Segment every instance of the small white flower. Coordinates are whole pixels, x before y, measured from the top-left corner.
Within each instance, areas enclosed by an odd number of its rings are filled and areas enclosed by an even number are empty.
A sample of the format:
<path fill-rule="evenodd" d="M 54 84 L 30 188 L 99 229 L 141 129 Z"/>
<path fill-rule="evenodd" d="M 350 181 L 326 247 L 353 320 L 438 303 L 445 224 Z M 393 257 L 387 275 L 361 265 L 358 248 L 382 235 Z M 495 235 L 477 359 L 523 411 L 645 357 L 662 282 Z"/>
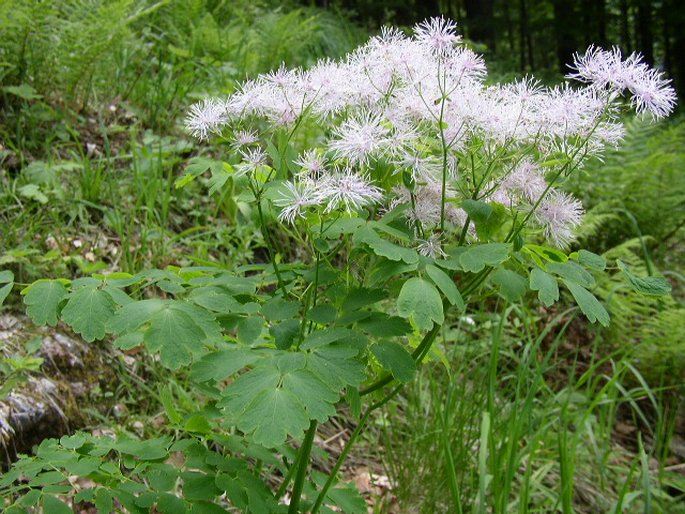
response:
<path fill-rule="evenodd" d="M 670 84 L 670 80 L 664 78 L 663 73 L 648 66 L 643 60 L 643 56 L 638 53 L 632 53 L 624 61 L 619 47 L 614 47 L 609 52 L 591 45 L 583 55 L 575 54 L 572 69 L 577 70 L 566 77 L 579 80 L 590 84 L 597 89 L 603 89 L 607 88 L 619 94 L 628 89 L 631 93 L 631 105 L 635 108 L 637 113 L 648 112 L 655 118 L 662 118 L 669 115 L 674 109 L 677 98 L 675 91 Z"/>
<path fill-rule="evenodd" d="M 446 255 L 441 246 L 441 239 L 439 235 L 435 234 L 431 234 L 427 240 L 420 240 L 419 239 L 420 243 L 417 248 L 418 253 L 426 257 L 435 259 L 436 258 L 445 257 Z"/>
<path fill-rule="evenodd" d="M 234 150 L 240 150 L 244 147 L 249 146 L 258 142 L 259 140 L 256 131 L 250 130 L 241 130 L 235 132 L 233 138 L 234 140 L 231 146 Z"/>
<path fill-rule="evenodd" d="M 193 136 L 201 140 L 207 138 L 210 132 L 219 132 L 220 128 L 228 122 L 226 107 L 225 103 L 220 100 L 213 98 L 208 98 L 193 105 L 185 120 L 185 127 Z"/>
<path fill-rule="evenodd" d="M 569 194 L 552 190 L 540 204 L 534 214 L 535 220 L 542 226 L 545 237 L 558 247 L 567 247 L 574 239 L 574 235 L 573 230 L 581 223 L 584 210 L 581 202 L 574 198 Z"/>
<path fill-rule="evenodd" d="M 251 148 L 240 152 L 243 159 L 243 161 L 235 167 L 237 172 L 241 174 L 253 173 L 261 166 L 265 165 L 267 161 L 267 154 L 262 148 Z"/>
<path fill-rule="evenodd" d="M 456 34 L 456 24 L 452 21 L 441 16 L 432 18 L 419 24 L 414 27 L 415 39 L 420 42 L 428 45 L 434 51 L 440 54 L 444 54 L 450 50 L 461 41 L 461 37 Z"/>
<path fill-rule="evenodd" d="M 314 182 L 306 180 L 298 182 L 285 182 L 286 191 L 282 192 L 280 198 L 274 200 L 274 204 L 283 208 L 278 216 L 279 221 L 284 222 L 292 225 L 298 217 L 304 218 L 307 207 L 321 204 L 321 196 Z"/>
<path fill-rule="evenodd" d="M 328 212 L 342 208 L 347 211 L 353 211 L 372 204 L 379 203 L 383 198 L 382 191 L 371 183 L 367 178 L 355 173 L 349 169 L 342 171 L 338 171 L 326 177 L 322 181 L 319 186 L 322 198 L 327 202 L 326 212 Z"/>
<path fill-rule="evenodd" d="M 302 168 L 302 173 L 306 176 L 312 178 L 318 178 L 325 172 L 326 168 L 327 160 L 323 153 L 315 149 L 306 150 L 306 151 L 294 162 Z"/>
<path fill-rule="evenodd" d="M 547 184 L 538 166 L 531 160 L 526 158 L 522 160 L 506 178 L 502 182 L 500 187 L 506 194 L 508 198 L 520 198 L 530 203 L 535 202 L 543 194 L 547 187 Z"/>
<path fill-rule="evenodd" d="M 335 139 L 329 143 L 329 148 L 339 156 L 347 159 L 352 165 L 366 165 L 372 156 L 380 154 L 385 148 L 390 131 L 383 125 L 381 116 L 377 114 L 367 113 L 345 120 L 334 132 Z"/>

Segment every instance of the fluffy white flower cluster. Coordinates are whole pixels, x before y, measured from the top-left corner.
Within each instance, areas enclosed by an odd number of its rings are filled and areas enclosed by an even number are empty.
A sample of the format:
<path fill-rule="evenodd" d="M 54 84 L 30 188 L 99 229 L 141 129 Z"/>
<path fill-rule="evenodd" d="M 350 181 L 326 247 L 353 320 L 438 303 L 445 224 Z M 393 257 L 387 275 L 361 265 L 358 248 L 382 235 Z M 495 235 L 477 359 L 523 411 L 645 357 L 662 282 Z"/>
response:
<path fill-rule="evenodd" d="M 567 245 L 582 214 L 580 203 L 548 186 L 539 163 L 557 161 L 568 170 L 579 166 L 590 156 L 600 156 L 607 146 L 616 146 L 623 137 L 623 127 L 617 115 L 620 95 L 626 89 L 632 93 L 631 105 L 658 118 L 669 114 L 675 105 L 675 93 L 660 73 L 647 67 L 635 53 L 622 62 L 619 50 L 604 51 L 591 47 L 584 56 L 576 56 L 574 77 L 590 84 L 575 89 L 567 85 L 546 88 L 531 78 L 507 84 L 485 85 L 486 69 L 482 58 L 461 44 L 453 22 L 437 17 L 416 26 L 412 37 L 388 28 L 340 61 L 324 60 L 307 70 L 282 68 L 249 81 L 226 100 L 209 99 L 193 107 L 186 121 L 187 129 L 200 139 L 235 124 L 235 147 L 245 158 L 239 170 L 247 172 L 266 161 L 266 154 L 254 146 L 257 134 L 242 129 L 250 120 L 265 119 L 273 126 L 295 131 L 304 118 L 316 119 L 326 136 L 317 149 L 305 150 L 296 162 L 303 170 L 290 181 L 277 205 L 283 208 L 280 219 L 292 223 L 314 207 L 328 213 L 337 209 L 354 210 L 382 201 L 382 191 L 371 182 L 384 177 L 391 206 L 406 202 L 409 221 L 430 231 L 420 230 L 426 247 L 435 247 L 435 232 L 441 236 L 451 225 L 461 234 L 468 217 L 458 206 L 465 198 L 499 202 L 513 211 L 527 211 L 552 243 Z M 398 177 L 408 174 L 412 176 L 412 188 Z M 393 169 L 394 183 L 381 170 Z"/>
<path fill-rule="evenodd" d="M 662 118 L 667 116 L 673 111 L 677 99 L 674 89 L 669 85 L 670 81 L 664 78 L 662 73 L 649 67 L 639 53 L 632 53 L 624 61 L 619 47 L 613 47 L 609 52 L 591 45 L 584 54 L 575 54 L 572 68 L 577 71 L 566 76 L 591 84 L 593 88 L 601 91 L 606 90 L 621 95 L 627 90 L 631 93 L 631 103 L 638 113 L 647 112 L 656 118 Z"/>
<path fill-rule="evenodd" d="M 299 217 L 304 217 L 307 210 L 311 207 L 322 207 L 324 212 L 327 213 L 338 210 L 355 211 L 372 204 L 380 202 L 383 198 L 383 193 L 379 188 L 371 184 L 368 178 L 349 169 L 337 170 L 322 176 L 317 180 L 311 176 L 303 176 L 297 181 L 290 181 L 286 183 L 286 189 L 274 203 L 282 209 L 278 220 L 292 224 Z"/>

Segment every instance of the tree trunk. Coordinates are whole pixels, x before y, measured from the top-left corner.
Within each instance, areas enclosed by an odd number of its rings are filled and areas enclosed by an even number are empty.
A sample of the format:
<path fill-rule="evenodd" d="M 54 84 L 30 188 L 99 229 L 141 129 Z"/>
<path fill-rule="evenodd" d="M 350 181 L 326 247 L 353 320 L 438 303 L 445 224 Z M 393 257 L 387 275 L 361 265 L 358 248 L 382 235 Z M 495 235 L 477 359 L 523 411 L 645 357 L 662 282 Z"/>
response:
<path fill-rule="evenodd" d="M 607 17 L 606 4 L 605 0 L 597 0 L 596 6 L 597 12 L 597 39 L 596 43 L 603 47 L 606 47 L 608 42 L 607 35 Z"/>
<path fill-rule="evenodd" d="M 576 24 L 574 22 L 577 18 L 574 12 L 574 7 L 573 3 L 566 0 L 554 0 L 554 24 L 556 41 L 557 57 L 560 71 L 565 74 L 568 70 L 567 64 L 572 61 L 573 54 L 577 49 L 576 34 L 574 28 Z"/>
<path fill-rule="evenodd" d="M 488 45 L 489 50 L 494 51 L 496 43 L 495 36 L 494 0 L 465 0 L 466 18 L 469 36 L 472 40 L 485 43 Z"/>
<path fill-rule="evenodd" d="M 669 8 L 668 15 L 671 21 L 670 27 L 673 35 L 673 42 L 671 58 L 674 73 L 673 74 L 674 81 L 681 103 L 685 98 L 685 13 L 682 8 L 681 0 L 668 0 Z"/>
<path fill-rule="evenodd" d="M 652 28 L 652 0 L 638 0 L 637 8 L 637 25 L 636 29 L 637 35 L 638 48 L 642 53 L 646 62 L 652 66 L 654 63 L 654 42 Z"/>
<path fill-rule="evenodd" d="M 528 65 L 532 69 L 534 65 L 533 61 L 531 35 L 529 29 L 529 24 L 527 0 L 519 0 L 519 16 L 520 38 L 520 67 L 522 72 L 526 71 Z"/>
<path fill-rule="evenodd" d="M 620 34 L 621 46 L 624 53 L 630 53 L 632 49 L 629 26 L 629 9 L 628 0 L 620 0 Z"/>

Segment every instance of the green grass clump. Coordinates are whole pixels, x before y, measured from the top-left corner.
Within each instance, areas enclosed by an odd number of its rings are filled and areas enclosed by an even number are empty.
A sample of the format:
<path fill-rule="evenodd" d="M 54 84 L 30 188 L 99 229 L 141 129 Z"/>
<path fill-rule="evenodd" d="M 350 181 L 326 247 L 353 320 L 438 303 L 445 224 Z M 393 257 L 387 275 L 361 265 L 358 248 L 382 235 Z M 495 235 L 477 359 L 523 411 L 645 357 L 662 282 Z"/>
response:
<path fill-rule="evenodd" d="M 673 433 L 673 418 L 652 415 L 671 405 L 669 396 L 659 389 L 649 387 L 630 361 L 619 353 L 587 362 L 585 354 L 600 355 L 601 338 L 574 342 L 573 315 L 565 311 L 541 328 L 533 312 L 511 307 L 500 314 L 474 317 L 477 323 L 471 329 L 463 322 L 458 332 L 447 331 L 443 348 L 450 367 L 427 366 L 400 401 L 388 408 L 380 426 L 387 472 L 396 485 L 393 491 L 405 512 L 645 512 L 682 512 L 679 502 L 685 497 L 685 482 L 678 473 L 666 470 L 665 460 L 654 460 L 663 449 L 653 441 Z M 619 440 L 616 425 L 632 429 L 628 442 Z"/>

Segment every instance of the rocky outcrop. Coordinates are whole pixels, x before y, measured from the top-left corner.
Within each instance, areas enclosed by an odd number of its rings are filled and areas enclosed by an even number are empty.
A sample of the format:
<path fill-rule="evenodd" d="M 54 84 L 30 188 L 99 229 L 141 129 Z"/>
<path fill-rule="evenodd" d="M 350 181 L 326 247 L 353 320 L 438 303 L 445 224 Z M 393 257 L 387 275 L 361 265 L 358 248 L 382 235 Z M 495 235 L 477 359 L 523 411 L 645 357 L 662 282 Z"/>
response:
<path fill-rule="evenodd" d="M 0 378 L 7 387 L 0 387 L 0 467 L 5 467 L 15 459 L 18 454 L 30 452 L 32 447 L 47 437 L 59 437 L 83 425 L 85 417 L 80 409 L 87 403 L 91 403 L 91 393 L 95 387 L 101 388 L 114 382 L 115 372 L 111 365 L 111 356 L 99 345 L 89 344 L 58 330 L 47 327 L 36 328 L 26 317 L 3 314 L 0 318 L 0 358 L 5 362 L 20 363 L 28 357 L 32 357 L 35 366 L 24 368 L 20 365 L 6 366 L 4 373 L 0 370 Z"/>

